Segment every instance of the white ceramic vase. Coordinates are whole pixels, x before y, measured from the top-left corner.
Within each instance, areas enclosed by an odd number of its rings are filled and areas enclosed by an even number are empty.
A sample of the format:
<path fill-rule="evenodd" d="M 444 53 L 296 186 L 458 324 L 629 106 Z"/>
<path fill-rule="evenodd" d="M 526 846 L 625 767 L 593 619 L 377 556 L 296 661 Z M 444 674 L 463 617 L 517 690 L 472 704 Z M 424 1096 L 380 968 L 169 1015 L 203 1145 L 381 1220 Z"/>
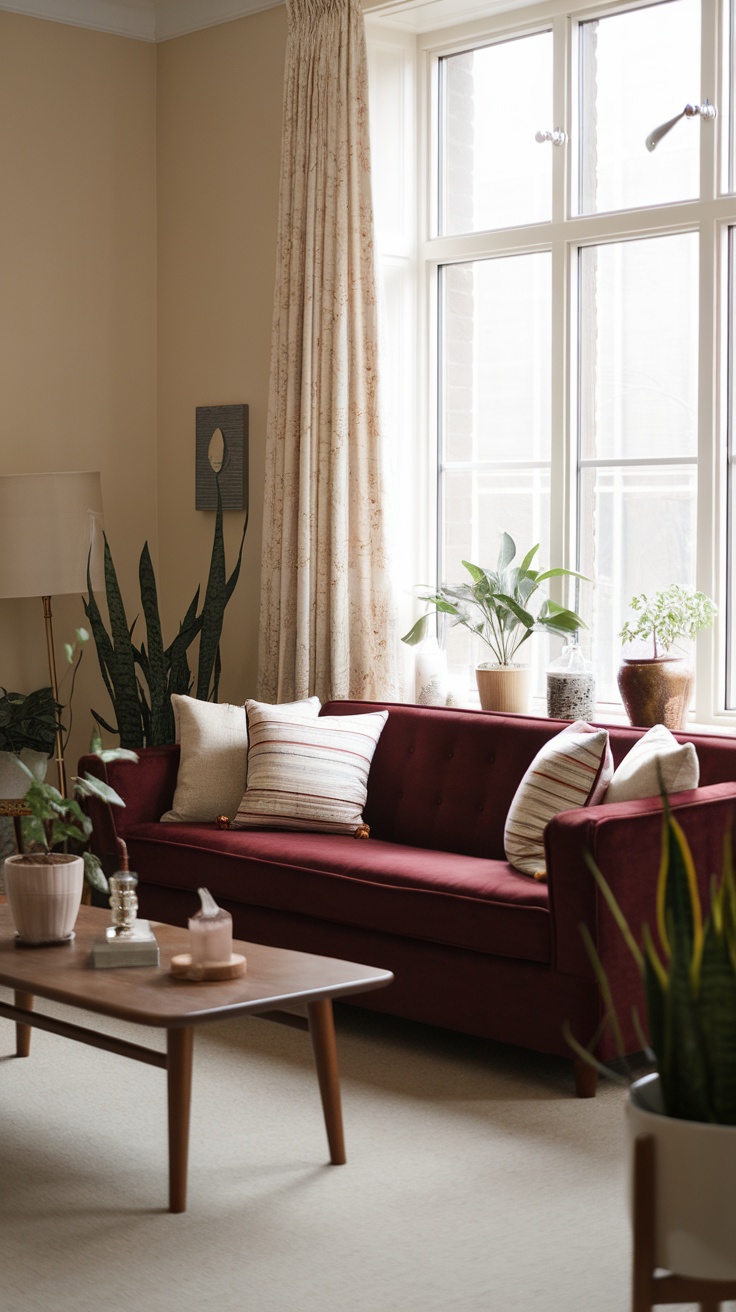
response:
<path fill-rule="evenodd" d="M 70 856 L 52 864 L 29 864 L 17 855 L 4 859 L 4 881 L 11 916 L 19 940 L 24 944 L 39 946 L 67 941 L 71 938 L 81 903 L 84 880 L 84 863 L 80 856 Z"/>
<path fill-rule="evenodd" d="M 482 709 L 506 713 L 528 714 L 531 694 L 531 674 L 529 666 L 517 665 L 481 665 L 476 668 L 476 680 Z"/>
<path fill-rule="evenodd" d="M 655 1142 L 655 1265 L 678 1275 L 715 1280 L 736 1280 L 736 1127 L 683 1120 L 664 1115 L 658 1074 L 653 1074 L 636 1081 L 629 1091 L 626 1114 L 629 1149 L 629 1197 L 633 1200 L 633 1143 L 638 1136 L 651 1135 Z"/>

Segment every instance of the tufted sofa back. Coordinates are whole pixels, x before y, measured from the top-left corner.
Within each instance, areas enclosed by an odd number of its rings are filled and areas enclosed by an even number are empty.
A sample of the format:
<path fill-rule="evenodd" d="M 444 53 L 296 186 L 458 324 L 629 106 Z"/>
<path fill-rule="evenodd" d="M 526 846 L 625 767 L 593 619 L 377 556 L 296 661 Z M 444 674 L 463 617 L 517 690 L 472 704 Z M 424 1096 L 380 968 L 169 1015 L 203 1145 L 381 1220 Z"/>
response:
<path fill-rule="evenodd" d="M 400 704 L 353 701 L 326 702 L 320 713 L 331 715 L 355 714 L 385 706 L 390 712 L 372 762 L 365 815 L 374 838 L 420 847 L 503 860 L 503 833 L 506 816 L 520 780 L 541 746 L 566 726 L 563 722 L 542 718 Z M 736 736 L 677 734 L 678 739 L 696 743 L 703 785 L 736 779 Z M 623 726 L 608 726 L 616 765 L 644 731 Z"/>

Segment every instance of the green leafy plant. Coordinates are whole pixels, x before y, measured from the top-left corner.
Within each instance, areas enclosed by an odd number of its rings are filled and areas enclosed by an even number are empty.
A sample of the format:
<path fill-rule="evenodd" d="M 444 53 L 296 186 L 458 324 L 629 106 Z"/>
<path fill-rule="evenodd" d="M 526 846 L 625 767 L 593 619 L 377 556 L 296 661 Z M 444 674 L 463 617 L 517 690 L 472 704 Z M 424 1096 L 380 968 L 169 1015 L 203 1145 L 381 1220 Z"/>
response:
<path fill-rule="evenodd" d="M 714 602 L 705 594 L 680 584 L 673 584 L 649 597 L 643 594 L 633 596 L 628 606 L 634 613 L 633 617 L 625 623 L 619 635 L 624 642 L 642 640 L 651 644 L 652 655 L 654 659 L 663 657 L 678 640 L 693 639 L 699 631 L 712 625 L 717 612 Z"/>
<path fill-rule="evenodd" d="M 451 624 L 464 626 L 487 643 L 496 664 L 506 666 L 512 664 L 519 650 L 535 631 L 566 637 L 587 626 L 578 614 L 545 597 L 535 615 L 529 608 L 529 602 L 542 584 L 549 579 L 562 576 L 585 578 L 573 571 L 558 567 L 541 572 L 532 568 L 532 562 L 539 548 L 538 544 L 529 551 L 518 566 L 513 566 L 517 548 L 509 533 L 503 532 L 495 571 L 463 561 L 463 565 L 471 577 L 471 583 L 454 587 L 442 586 L 438 592 L 420 594 L 420 599 L 434 606 L 436 612 L 449 616 Z M 429 612 L 420 618 L 402 640 L 411 646 L 420 643 L 434 614 Z"/>
<path fill-rule="evenodd" d="M 110 631 L 106 628 L 88 576 L 89 599 L 84 604 L 97 652 L 101 673 L 115 713 L 114 725 L 93 709 L 92 715 L 103 729 L 120 736 L 121 747 L 132 749 L 175 742 L 175 728 L 170 694 L 192 694 L 203 700 L 217 701 L 221 669 L 220 644 L 224 613 L 238 579 L 248 518 L 246 514 L 236 565 L 230 576 L 226 576 L 221 497 L 218 479 L 214 538 L 208 580 L 202 607 L 198 614 L 200 588 L 196 592 L 174 639 L 168 646 L 164 646 L 159 613 L 157 585 L 147 542 L 140 556 L 139 569 L 141 606 L 146 628 L 146 641 L 137 646 L 133 639 L 136 620 L 129 625 L 107 537 L 104 546 L 104 576 Z M 186 653 L 196 637 L 200 636 L 196 685 L 193 678 Z"/>
<path fill-rule="evenodd" d="M 19 753 L 25 748 L 48 756 L 53 753 L 62 707 L 55 701 L 50 687 L 44 687 L 27 694 L 0 690 L 0 751 Z"/>
<path fill-rule="evenodd" d="M 663 793 L 664 808 L 661 861 L 657 892 L 657 947 L 648 926 L 643 928 L 641 945 L 637 943 L 606 879 L 589 854 L 587 862 L 644 979 L 651 1055 L 658 1071 L 666 1115 L 683 1119 L 731 1125 L 736 1124 L 736 892 L 732 832 L 724 837 L 722 876 L 712 880 L 709 915 L 704 919 L 692 853 Z M 606 1013 L 620 1056 L 624 1056 L 619 1023 L 609 982 L 588 929 L 582 926 L 583 939 L 602 991 Z M 590 1050 L 577 1043 L 567 1028 L 567 1036 L 577 1054 L 598 1065 Z M 641 1047 L 649 1047 L 644 1034 Z"/>
<path fill-rule="evenodd" d="M 86 845 L 92 833 L 92 822 L 76 798 L 95 798 L 108 805 L 126 806 L 124 801 L 108 783 L 89 774 L 73 779 L 75 797 L 66 798 L 52 785 L 37 778 L 21 761 L 20 766 L 29 777 L 29 786 L 23 798 L 31 816 L 24 818 L 24 839 L 26 846 L 32 845 L 33 849 L 20 859 L 37 864 L 54 863 L 60 848 L 66 853 L 69 844 L 85 849 L 78 853 L 83 857 L 85 877 L 92 887 L 104 893 L 109 890 L 99 857 L 87 849 Z M 139 760 L 135 752 L 119 748 L 105 750 L 98 744 L 94 753 L 104 762 L 122 759 L 132 761 Z"/>
<path fill-rule="evenodd" d="M 68 725 L 64 726 L 61 719 L 64 709 L 63 704 L 55 701 L 51 687 L 42 687 L 28 694 L 7 691 L 0 687 L 0 750 L 18 754 L 25 749 L 48 756 L 53 754 L 56 743 L 57 729 L 65 730 L 64 748 L 68 740 L 72 717 L 72 703 L 77 670 L 83 654 L 83 646 L 90 637 L 85 629 L 78 628 L 75 633 L 75 642 L 64 644 L 65 657 L 70 667 L 71 682 L 67 701 Z M 59 688 L 63 690 L 64 678 Z"/>

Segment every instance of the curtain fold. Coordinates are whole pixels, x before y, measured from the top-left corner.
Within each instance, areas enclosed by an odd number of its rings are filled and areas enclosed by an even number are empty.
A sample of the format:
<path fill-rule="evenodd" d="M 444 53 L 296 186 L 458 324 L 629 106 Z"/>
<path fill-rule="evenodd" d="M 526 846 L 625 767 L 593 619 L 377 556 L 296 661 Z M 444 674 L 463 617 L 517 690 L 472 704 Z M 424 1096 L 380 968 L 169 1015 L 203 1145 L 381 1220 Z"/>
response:
<path fill-rule="evenodd" d="M 382 444 L 377 369 L 378 344 L 368 123 L 367 63 L 362 12 L 356 0 L 287 0 L 288 22 L 277 257 L 266 456 L 258 695 L 269 702 L 309 697 L 399 698 L 398 632 L 390 571 L 384 508 Z"/>

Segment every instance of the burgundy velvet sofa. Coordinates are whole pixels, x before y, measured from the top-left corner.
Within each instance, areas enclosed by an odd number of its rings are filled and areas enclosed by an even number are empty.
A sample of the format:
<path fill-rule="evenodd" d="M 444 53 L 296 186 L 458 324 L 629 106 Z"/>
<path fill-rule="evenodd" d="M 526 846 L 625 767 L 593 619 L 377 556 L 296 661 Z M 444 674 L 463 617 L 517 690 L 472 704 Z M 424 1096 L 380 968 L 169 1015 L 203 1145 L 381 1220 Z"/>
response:
<path fill-rule="evenodd" d="M 115 869 L 116 836 L 124 838 L 139 882 L 140 915 L 182 925 L 198 908 L 197 888 L 204 885 L 233 916 L 235 937 L 386 967 L 395 973 L 395 983 L 354 1004 L 571 1059 L 580 1096 L 595 1093 L 595 1073 L 573 1057 L 562 1031 L 565 1020 L 584 1044 L 596 1033 L 602 1013 L 599 991 L 580 936 L 581 922 L 590 928 L 617 1000 L 628 1052 L 642 1047 L 629 1016 L 632 1003 L 642 1003 L 639 975 L 585 862 L 584 851 L 594 854 L 636 933 L 646 920 L 653 925 L 663 809 L 658 798 L 564 811 L 546 829 L 547 883 L 516 873 L 504 859 L 504 821 L 519 782 L 541 745 L 566 725 L 544 718 L 388 704 L 389 715 L 371 765 L 365 817 L 371 828 L 370 839 L 309 833 L 219 830 L 214 824 L 183 825 L 158 822 L 173 802 L 179 747 L 143 749 L 138 765 L 118 761 L 107 766 L 109 780 L 125 800 L 127 809 L 92 807 L 95 847 L 109 869 Z M 670 800 L 693 849 L 705 896 L 710 874 L 720 869 L 722 839 L 736 799 L 736 737 L 678 734 L 696 744 L 700 765 L 700 787 Z M 609 727 L 615 765 L 644 731 L 625 727 Z M 378 704 L 346 701 L 325 704 L 321 713 L 347 715 L 377 708 Z M 596 1048 L 604 1061 L 615 1054 L 607 1031 Z M 98 758 L 83 757 L 78 768 L 100 774 Z"/>

